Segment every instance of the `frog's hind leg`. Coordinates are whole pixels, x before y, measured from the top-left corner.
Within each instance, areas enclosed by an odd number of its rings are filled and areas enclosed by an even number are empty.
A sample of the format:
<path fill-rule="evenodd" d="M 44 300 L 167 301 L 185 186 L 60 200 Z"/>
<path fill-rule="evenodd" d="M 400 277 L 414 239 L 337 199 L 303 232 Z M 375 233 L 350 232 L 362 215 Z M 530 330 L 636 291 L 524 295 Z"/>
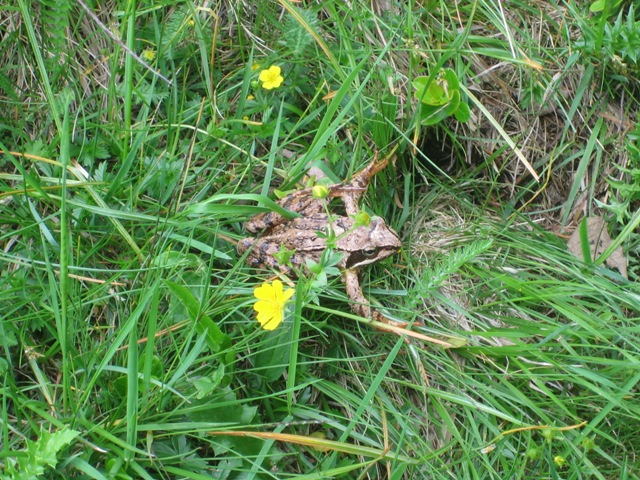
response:
<path fill-rule="evenodd" d="M 323 206 L 317 199 L 312 197 L 310 189 L 304 189 L 286 196 L 277 203 L 286 210 L 306 216 L 310 216 L 323 211 Z M 283 224 L 290 220 L 275 211 L 271 211 L 258 214 L 250 218 L 245 227 L 248 232 L 254 234 L 258 234 L 266 230 Z"/>
<path fill-rule="evenodd" d="M 340 196 L 345 206 L 346 213 L 349 215 L 356 215 L 360 210 L 360 201 L 363 195 L 366 191 L 372 177 L 385 168 L 389 162 L 389 157 L 385 158 L 381 161 L 378 161 L 379 153 L 376 151 L 372 160 L 367 166 L 352 176 L 350 180 L 339 187 L 334 193 L 335 196 Z"/>

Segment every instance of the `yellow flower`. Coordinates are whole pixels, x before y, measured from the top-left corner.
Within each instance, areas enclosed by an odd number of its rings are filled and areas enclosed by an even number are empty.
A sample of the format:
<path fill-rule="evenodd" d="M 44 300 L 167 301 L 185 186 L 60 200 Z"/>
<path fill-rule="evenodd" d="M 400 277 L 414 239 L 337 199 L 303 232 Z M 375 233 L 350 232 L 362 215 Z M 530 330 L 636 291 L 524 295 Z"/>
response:
<path fill-rule="evenodd" d="M 284 290 L 282 282 L 278 280 L 274 280 L 271 284 L 263 284 L 254 290 L 254 295 L 258 301 L 254 304 L 254 309 L 257 313 L 257 319 L 264 330 L 274 330 L 282 322 L 285 305 L 294 293 L 294 289 L 288 289 Z"/>
<path fill-rule="evenodd" d="M 154 50 L 147 48 L 141 53 L 141 57 L 145 60 L 149 62 L 154 60 L 156 56 L 156 52 Z"/>
<path fill-rule="evenodd" d="M 284 79 L 281 73 L 281 68 L 278 66 L 272 66 L 267 69 L 260 71 L 259 79 L 262 83 L 262 87 L 267 90 L 269 90 L 280 87 Z"/>

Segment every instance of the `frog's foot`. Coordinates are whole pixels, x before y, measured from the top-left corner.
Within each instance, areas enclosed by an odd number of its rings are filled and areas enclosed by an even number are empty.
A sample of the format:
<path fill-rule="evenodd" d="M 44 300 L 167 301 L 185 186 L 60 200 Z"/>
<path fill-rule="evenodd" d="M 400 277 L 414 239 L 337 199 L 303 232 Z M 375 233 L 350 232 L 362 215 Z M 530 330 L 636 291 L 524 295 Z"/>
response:
<path fill-rule="evenodd" d="M 387 317 L 375 309 L 371 308 L 361 289 L 357 272 L 352 270 L 345 270 L 343 273 L 347 294 L 352 301 L 351 306 L 353 312 L 362 317 L 369 319 L 377 324 L 375 328 L 381 331 L 391 332 L 402 335 L 404 330 L 408 330 L 410 326 L 415 325 L 420 326 L 423 324 L 419 323 L 400 322 Z M 385 325 L 391 327 L 385 329 Z"/>
<path fill-rule="evenodd" d="M 418 321 L 412 322 L 402 322 L 390 319 L 378 311 L 365 304 L 360 303 L 358 304 L 352 304 L 352 309 L 357 315 L 367 318 L 378 331 L 395 334 L 403 338 L 405 343 L 409 345 L 413 345 L 412 340 L 430 343 L 446 348 L 454 348 L 453 344 L 447 341 L 429 336 L 410 328 L 416 326 L 423 327 L 424 323 Z M 425 373 L 424 378 L 428 378 Z"/>

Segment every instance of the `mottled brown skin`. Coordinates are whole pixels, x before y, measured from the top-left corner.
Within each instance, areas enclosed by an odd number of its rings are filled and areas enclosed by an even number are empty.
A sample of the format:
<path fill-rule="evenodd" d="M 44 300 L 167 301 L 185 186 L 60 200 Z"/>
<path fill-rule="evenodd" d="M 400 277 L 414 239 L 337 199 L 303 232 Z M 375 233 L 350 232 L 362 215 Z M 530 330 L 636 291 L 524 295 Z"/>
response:
<path fill-rule="evenodd" d="M 286 209 L 297 213 L 301 216 L 289 220 L 275 212 L 267 212 L 252 217 L 246 224 L 247 232 L 260 235 L 256 238 L 244 238 L 238 244 L 238 251 L 243 254 L 248 250 L 247 261 L 253 268 L 268 267 L 276 268 L 289 275 L 293 275 L 306 264 L 307 258 L 318 263 L 327 246 L 326 236 L 330 233 L 334 241 L 333 248 L 344 255 L 338 265 L 343 272 L 347 294 L 353 302 L 351 307 L 357 315 L 388 323 L 388 319 L 370 307 L 361 289 L 358 274 L 360 268 L 375 263 L 396 253 L 402 245 L 396 233 L 379 217 L 372 217 L 368 225 L 355 227 L 353 217 L 360 211 L 359 203 L 369 184 L 371 178 L 388 164 L 388 159 L 378 162 L 376 155 L 371 163 L 352 177 L 350 181 L 328 186 L 329 193 L 326 199 L 313 198 L 311 188 L 302 189 L 284 197 L 278 203 Z M 331 197 L 340 197 L 344 205 L 347 216 L 335 215 L 327 216 L 326 203 Z M 279 263 L 275 256 L 283 247 L 294 252 L 289 259 L 294 268 Z"/>
<path fill-rule="evenodd" d="M 344 204 L 347 215 L 353 216 L 360 212 L 359 204 L 361 197 L 366 191 L 372 177 L 388 165 L 389 159 L 384 159 L 379 163 L 377 153 L 369 165 L 352 176 L 351 181 L 331 185 L 327 187 L 329 191 L 328 198 L 340 197 Z M 305 217 L 312 217 L 319 214 L 325 214 L 325 199 L 319 199 L 312 196 L 312 186 L 292 193 L 279 200 L 278 204 L 288 210 L 299 213 Z M 256 234 L 273 228 L 288 221 L 285 217 L 275 212 L 265 212 L 250 218 L 245 227 L 249 233 Z"/>

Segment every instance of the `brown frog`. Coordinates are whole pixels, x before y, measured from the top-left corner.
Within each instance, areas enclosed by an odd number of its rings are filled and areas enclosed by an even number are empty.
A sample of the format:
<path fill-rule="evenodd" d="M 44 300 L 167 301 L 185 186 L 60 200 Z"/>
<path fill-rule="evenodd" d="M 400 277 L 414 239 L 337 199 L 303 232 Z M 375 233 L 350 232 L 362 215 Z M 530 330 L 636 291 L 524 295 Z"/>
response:
<path fill-rule="evenodd" d="M 377 153 L 369 165 L 354 175 L 350 181 L 327 186 L 328 194 L 325 198 L 314 198 L 311 186 L 286 196 L 277 203 L 286 209 L 298 213 L 299 217 L 288 219 L 275 212 L 262 213 L 250 218 L 246 225 L 246 231 L 259 236 L 242 239 L 238 244 L 238 252 L 243 253 L 249 250 L 246 261 L 253 267 L 274 267 L 287 274 L 295 275 L 297 270 L 305 266 L 308 259 L 318 262 L 328 246 L 328 237 L 334 250 L 343 254 L 338 266 L 342 270 L 348 296 L 353 301 L 352 309 L 358 315 L 387 323 L 396 324 L 375 310 L 371 309 L 361 289 L 358 276 L 359 269 L 393 255 L 401 248 L 401 242 L 397 234 L 380 217 L 372 216 L 368 225 L 357 226 L 353 217 L 360 212 L 359 201 L 366 190 L 372 177 L 387 166 L 389 158 L 378 162 Z M 346 215 L 327 214 L 327 204 L 330 197 L 340 197 L 344 205 Z M 291 252 L 288 263 L 294 267 L 281 263 L 279 253 L 284 250 Z"/>

